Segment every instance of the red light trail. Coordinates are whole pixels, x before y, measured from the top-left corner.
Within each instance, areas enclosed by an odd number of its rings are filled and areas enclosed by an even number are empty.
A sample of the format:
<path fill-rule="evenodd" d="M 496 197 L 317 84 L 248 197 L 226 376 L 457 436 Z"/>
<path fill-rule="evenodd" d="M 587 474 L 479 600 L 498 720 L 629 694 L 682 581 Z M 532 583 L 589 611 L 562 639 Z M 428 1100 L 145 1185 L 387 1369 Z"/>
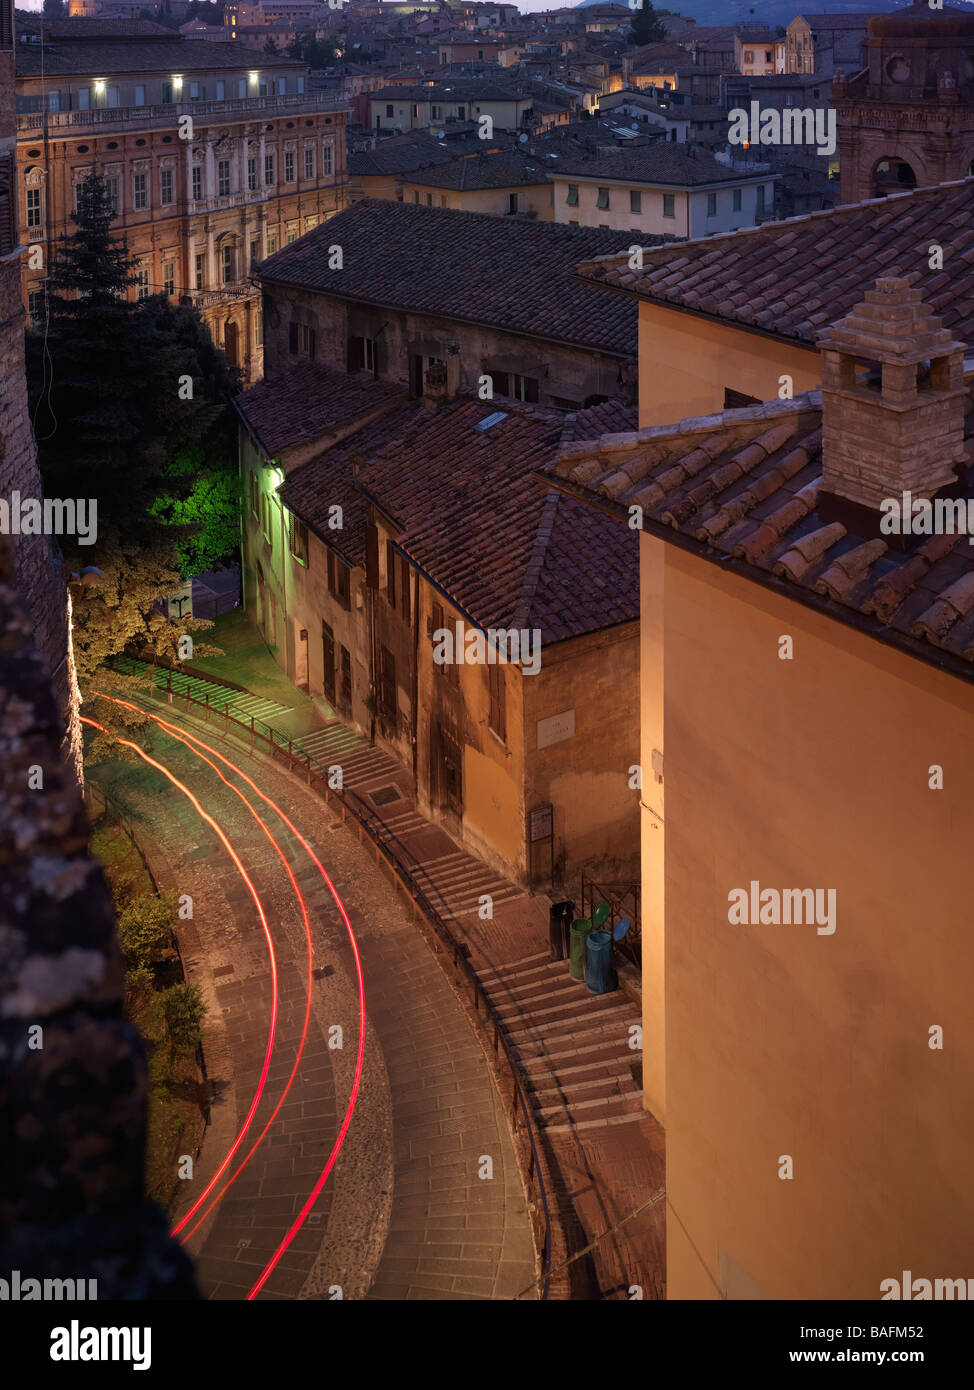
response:
<path fill-rule="evenodd" d="M 327 872 L 311 846 L 286 814 L 242 769 L 207 742 L 135 704 L 103 695 L 114 703 L 144 714 L 164 730 L 193 751 L 216 771 L 221 780 L 243 800 L 283 859 L 283 855 L 261 819 L 239 791 L 231 786 L 214 765 L 197 750 L 204 748 L 240 777 L 280 818 L 299 842 L 316 867 L 331 894 L 345 926 L 354 959 L 359 1009 L 358 1044 L 353 1082 L 343 1122 L 324 1168 L 302 1208 L 247 1296 L 248 1300 L 255 1299 L 308 1216 L 337 1160 L 351 1121 L 360 1087 L 364 1063 L 365 1009 L 364 981 L 358 944 L 347 912 Z M 310 931 L 304 901 L 289 868 L 289 876 L 299 899 L 308 937 L 309 963 L 309 994 L 300 1049 L 283 1095 L 261 1134 L 245 1158 L 187 1235 L 191 1235 L 242 1170 L 266 1134 L 292 1083 L 305 1042 L 310 1008 L 311 952 Z M 248 1127 L 256 1106 L 252 1106 L 247 1124 L 214 1178 L 177 1228 L 176 1233 L 196 1211 L 228 1164 Z M 262 1091 L 269 1059 L 268 1053 L 261 1082 Z M 182 788 L 199 809 L 198 804 L 187 789 Z M 274 1011 L 276 1016 L 276 971 Z"/>

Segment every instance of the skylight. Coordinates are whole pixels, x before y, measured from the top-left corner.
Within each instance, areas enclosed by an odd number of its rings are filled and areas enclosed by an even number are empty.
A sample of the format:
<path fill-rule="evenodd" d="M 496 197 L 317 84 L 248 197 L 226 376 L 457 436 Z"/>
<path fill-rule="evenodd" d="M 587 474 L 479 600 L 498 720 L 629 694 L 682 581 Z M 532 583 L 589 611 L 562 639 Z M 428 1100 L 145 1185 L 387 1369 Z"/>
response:
<path fill-rule="evenodd" d="M 473 427 L 475 432 L 484 433 L 507 417 L 507 413 L 498 411 L 490 414 Z"/>

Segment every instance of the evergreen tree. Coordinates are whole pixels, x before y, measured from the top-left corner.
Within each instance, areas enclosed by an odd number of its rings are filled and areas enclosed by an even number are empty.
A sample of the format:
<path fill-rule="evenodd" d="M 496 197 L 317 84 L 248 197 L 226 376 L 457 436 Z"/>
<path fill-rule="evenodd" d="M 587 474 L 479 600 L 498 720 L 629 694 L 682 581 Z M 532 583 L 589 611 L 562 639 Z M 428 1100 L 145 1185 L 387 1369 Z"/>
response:
<path fill-rule="evenodd" d="M 644 0 L 633 12 L 628 38 L 630 43 L 638 46 L 665 41 L 666 37 L 666 30 L 662 19 L 649 0 Z"/>
<path fill-rule="evenodd" d="M 229 398 L 239 387 L 239 373 L 229 368 L 194 309 L 172 305 L 161 294 L 136 302 L 126 297 L 135 280 L 135 266 L 124 237 L 111 234 L 113 212 L 104 181 L 90 175 L 79 189 L 75 232 L 60 241 L 47 280 L 48 312 L 46 328 L 28 334 L 28 382 L 46 496 L 97 500 L 97 542 L 82 549 L 71 536 L 61 540 L 73 568 L 97 566 L 102 578 L 75 595 L 73 637 L 79 680 L 84 691 L 107 656 L 120 653 L 132 640 L 160 654 L 178 655 L 179 634 L 211 626 L 194 620 L 170 621 L 158 602 L 185 578 L 225 556 L 237 516 L 235 432 Z"/>

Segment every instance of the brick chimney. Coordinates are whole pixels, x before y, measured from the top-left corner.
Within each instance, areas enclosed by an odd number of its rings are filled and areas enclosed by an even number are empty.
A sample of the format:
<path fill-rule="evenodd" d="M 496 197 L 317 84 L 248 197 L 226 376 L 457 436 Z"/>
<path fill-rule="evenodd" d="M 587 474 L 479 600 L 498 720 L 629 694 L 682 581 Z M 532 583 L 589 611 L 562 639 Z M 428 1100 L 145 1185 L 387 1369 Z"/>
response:
<path fill-rule="evenodd" d="M 905 278 L 881 278 L 846 318 L 824 331 L 818 340 L 822 352 L 823 472 L 818 511 L 822 520 L 843 519 L 856 512 L 861 523 L 885 501 L 907 492 L 924 499 L 959 488 L 957 466 L 964 458 L 964 421 L 967 396 L 963 379 L 964 344 L 955 341 Z M 856 364 L 866 362 L 873 368 L 867 376 Z"/>

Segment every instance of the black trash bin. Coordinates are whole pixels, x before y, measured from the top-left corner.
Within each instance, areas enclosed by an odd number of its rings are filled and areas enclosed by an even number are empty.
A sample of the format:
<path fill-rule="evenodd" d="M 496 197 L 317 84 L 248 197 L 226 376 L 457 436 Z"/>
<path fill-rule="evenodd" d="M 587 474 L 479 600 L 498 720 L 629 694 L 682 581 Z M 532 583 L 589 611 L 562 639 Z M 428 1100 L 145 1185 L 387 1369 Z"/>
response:
<path fill-rule="evenodd" d="M 551 904 L 549 915 L 549 938 L 552 961 L 560 961 L 569 957 L 569 938 L 570 926 L 575 914 L 575 904 L 568 900 Z"/>

